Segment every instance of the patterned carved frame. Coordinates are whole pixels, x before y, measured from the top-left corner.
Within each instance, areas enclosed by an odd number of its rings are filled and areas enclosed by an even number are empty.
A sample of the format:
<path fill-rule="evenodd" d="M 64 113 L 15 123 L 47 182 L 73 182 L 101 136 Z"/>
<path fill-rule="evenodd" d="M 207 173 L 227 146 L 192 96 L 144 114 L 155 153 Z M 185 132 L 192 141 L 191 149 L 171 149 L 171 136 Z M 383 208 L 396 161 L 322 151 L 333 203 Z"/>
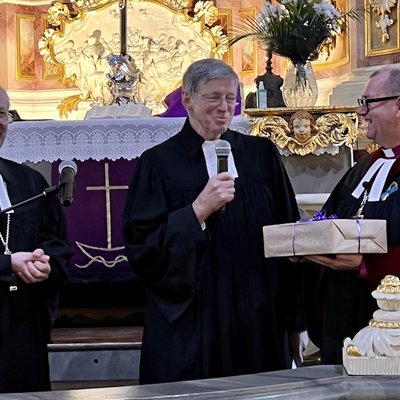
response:
<path fill-rule="evenodd" d="M 199 1 L 189 14 L 188 2 L 183 0 L 131 0 L 126 2 L 127 12 L 127 51 L 143 74 L 138 87 L 140 97 L 156 114 L 165 110 L 163 103 L 164 98 L 181 84 L 181 79 L 184 71 L 189 64 L 197 59 L 209 57 L 222 58 L 225 51 L 222 45 L 227 36 L 216 22 L 218 17 L 218 10 L 211 1 Z M 108 73 L 110 75 L 109 54 L 120 54 L 120 5 L 114 0 L 73 0 L 74 11 L 67 7 L 64 3 L 56 2 L 48 9 L 47 20 L 48 26 L 39 42 L 39 49 L 45 61 L 63 67 L 61 83 L 79 88 L 81 93 L 64 99 L 58 108 L 61 116 L 67 116 L 68 112 L 78 109 L 79 103 L 86 102 L 93 104 L 108 104 L 110 95 Z"/>
<path fill-rule="evenodd" d="M 265 110 L 251 109 L 244 110 L 249 116 L 252 127 L 250 132 L 252 135 L 268 137 L 276 144 L 283 155 L 297 154 L 303 156 L 309 154 L 322 154 L 326 152 L 332 154 L 337 154 L 339 146 L 344 144 L 351 148 L 358 139 L 358 117 L 356 111 L 356 107 L 346 106 L 348 107 L 312 107 L 305 110 L 297 108 L 273 108 Z M 315 123 L 315 131 L 306 142 L 299 142 L 293 135 L 289 126 L 289 119 L 296 111 L 306 111 L 312 115 Z"/>

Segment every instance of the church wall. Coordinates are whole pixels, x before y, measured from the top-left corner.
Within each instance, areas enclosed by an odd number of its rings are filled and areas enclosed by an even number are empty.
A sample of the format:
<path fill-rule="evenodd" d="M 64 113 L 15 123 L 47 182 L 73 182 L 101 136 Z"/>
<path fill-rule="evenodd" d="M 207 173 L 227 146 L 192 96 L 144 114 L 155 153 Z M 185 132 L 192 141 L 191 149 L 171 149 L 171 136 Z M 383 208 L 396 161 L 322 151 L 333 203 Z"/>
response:
<path fill-rule="evenodd" d="M 38 48 L 38 42 L 44 30 L 44 18 L 50 4 L 38 4 L 27 2 L 19 4 L 0 2 L 0 52 L 3 60 L 0 72 L 0 84 L 10 91 L 11 97 L 18 106 L 26 108 L 29 101 L 41 103 L 43 98 L 51 98 L 58 103 L 58 98 L 62 99 L 66 92 L 75 92 L 75 89 L 59 83 L 59 73 L 44 62 Z M 350 31 L 347 41 L 347 61 L 343 61 L 343 57 L 333 58 L 324 63 L 314 63 L 314 68 L 321 92 L 317 105 L 329 105 L 329 93 L 343 81 L 349 80 L 357 69 L 368 68 L 400 62 L 400 50 L 398 26 L 398 10 L 396 4 L 388 14 L 393 21 L 392 25 L 387 28 L 390 38 L 386 44 L 379 44 L 380 29 L 374 25 L 379 19 L 378 14 L 373 11 L 369 20 L 358 23 L 350 21 Z M 245 94 L 255 90 L 254 79 L 265 72 L 265 52 L 261 43 L 254 43 L 254 52 L 249 70 L 243 70 L 242 44 L 237 43 L 229 51 L 226 60 L 230 62 L 238 74 L 244 86 Z M 226 28 L 231 30 L 240 20 L 242 14 L 263 7 L 264 0 L 215 0 L 216 7 L 221 10 L 223 20 L 231 25 Z M 284 76 L 287 60 L 277 56 L 273 56 L 273 73 Z M 347 2 L 347 10 L 354 6 L 360 8 L 365 7 L 364 0 L 336 0 L 340 8 Z M 29 72 L 29 53 L 23 54 L 24 60 L 17 63 L 17 52 L 23 53 L 30 46 L 34 54 L 31 60 L 33 67 Z M 20 41 L 23 45 L 17 46 L 18 26 L 21 33 Z M 243 48 L 251 51 L 252 43 L 243 44 Z M 30 112 L 25 118 L 35 117 L 35 112 Z M 28 63 L 21 68 L 21 62 L 28 58 Z M 29 29 L 33 29 L 33 37 L 29 36 Z M 52 118 L 58 118 L 55 110 Z M 42 106 L 48 109 L 50 104 Z M 28 70 L 26 75 L 24 68 Z M 345 100 L 345 104 L 351 104 Z M 36 118 L 42 118 L 39 114 Z"/>
<path fill-rule="evenodd" d="M 254 90 L 256 89 L 254 81 L 257 75 L 262 75 L 265 71 L 265 53 L 262 44 L 260 43 L 248 41 L 244 41 L 234 44 L 229 51 L 232 53 L 232 66 L 238 74 L 243 85 L 250 90 Z M 232 24 L 231 31 L 235 33 L 235 27 L 242 22 L 244 17 L 248 14 L 254 13 L 255 16 L 257 9 L 262 8 L 263 0 L 241 0 L 237 1 L 223 0 L 217 0 L 215 3 L 219 9 L 225 9 L 230 11 L 232 18 Z M 252 67 L 247 70 L 242 59 L 243 54 L 246 54 L 246 50 L 249 56 L 251 51 L 251 59 Z"/>
<path fill-rule="evenodd" d="M 364 22 L 358 25 L 357 37 L 359 38 L 357 45 L 357 68 L 361 68 L 398 63 L 400 62 L 400 43 L 399 10 L 398 3 L 388 3 L 386 14 L 391 21 L 391 25 L 386 27 L 388 37 L 383 39 L 382 30 L 379 26 L 380 16 L 376 11 L 372 10 L 368 3 L 361 0 L 356 0 L 356 7 L 367 7 L 371 11 Z"/>
<path fill-rule="evenodd" d="M 6 18 L 6 6 L 4 3 L 0 5 L 0 54 L 5 55 L 7 54 L 7 31 L 5 22 Z M 8 68 L 7 57 L 3 57 L 2 65 L 0 69 L 0 85 L 7 87 L 7 78 Z"/>
<path fill-rule="evenodd" d="M 5 54 L 5 59 L 0 76 L 0 84 L 4 86 L 8 89 L 22 90 L 61 88 L 56 79 L 48 79 L 45 75 L 43 59 L 39 53 L 38 47 L 38 43 L 43 31 L 43 16 L 47 13 L 48 5 L 44 5 L 34 6 L 2 3 L 1 6 L 4 11 L 5 18 L 1 18 L 0 29 L 5 31 L 5 40 L 0 44 L 1 54 Z"/>

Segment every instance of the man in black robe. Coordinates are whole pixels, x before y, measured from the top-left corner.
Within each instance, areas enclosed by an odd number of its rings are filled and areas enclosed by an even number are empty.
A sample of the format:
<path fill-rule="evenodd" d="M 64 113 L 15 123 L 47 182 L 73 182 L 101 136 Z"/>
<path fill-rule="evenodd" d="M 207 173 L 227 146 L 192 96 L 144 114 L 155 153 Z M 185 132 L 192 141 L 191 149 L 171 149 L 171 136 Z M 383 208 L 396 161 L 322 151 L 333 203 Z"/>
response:
<path fill-rule="evenodd" d="M 302 283 L 297 266 L 283 259 L 264 259 L 262 226 L 295 221 L 299 216 L 292 189 L 275 146 L 265 138 L 248 136 L 229 129 L 236 104 L 236 96 L 239 80 L 233 69 L 219 60 L 207 59 L 193 63 L 184 75 L 183 82 L 182 102 L 188 112 L 188 118 L 180 132 L 163 143 L 143 152 L 129 190 L 123 224 L 128 258 L 137 275 L 142 279 L 149 293 L 141 355 L 140 384 L 207 378 L 291 368 L 293 356 L 297 362 L 301 361 L 299 333 L 304 327 L 302 303 Z M 228 158 L 228 172 L 217 173 L 214 141 L 218 139 L 228 141 L 232 150 Z"/>
<path fill-rule="evenodd" d="M 372 74 L 360 100 L 358 114 L 365 119 L 368 125 L 367 137 L 383 147 L 362 159 L 352 168 L 346 174 L 333 191 L 324 207 L 328 214 L 335 214 L 340 218 L 349 218 L 362 215 L 368 219 L 382 219 L 387 220 L 388 254 L 338 255 L 334 258 L 323 256 L 310 256 L 305 258 L 323 265 L 320 270 L 313 271 L 314 277 L 318 275 L 314 282 L 318 282 L 315 302 L 317 311 L 310 318 L 309 333 L 312 340 L 321 347 L 321 361 L 325 364 L 341 364 L 343 341 L 346 337 L 353 338 L 358 331 L 368 325 L 373 313 L 378 307 L 371 295 L 385 276 L 389 274 L 400 276 L 400 225 L 399 221 L 400 203 L 400 114 L 400 69 L 386 67 Z"/>
<path fill-rule="evenodd" d="M 56 305 L 57 291 L 65 276 L 64 269 L 73 252 L 65 240 L 66 231 L 64 218 L 58 202 L 44 197 L 15 209 L 14 213 L 0 214 L 0 388 L 0 392 L 25 392 L 50 390 L 50 384 L 47 345 L 49 341 L 52 314 Z M 0 207 L 4 209 L 19 203 L 44 191 L 48 186 L 43 176 L 29 167 L 4 159 L 0 158 L 1 187 L 0 192 Z M 4 90 L 0 87 L 0 147 L 5 140 L 8 123 L 9 98 Z"/>

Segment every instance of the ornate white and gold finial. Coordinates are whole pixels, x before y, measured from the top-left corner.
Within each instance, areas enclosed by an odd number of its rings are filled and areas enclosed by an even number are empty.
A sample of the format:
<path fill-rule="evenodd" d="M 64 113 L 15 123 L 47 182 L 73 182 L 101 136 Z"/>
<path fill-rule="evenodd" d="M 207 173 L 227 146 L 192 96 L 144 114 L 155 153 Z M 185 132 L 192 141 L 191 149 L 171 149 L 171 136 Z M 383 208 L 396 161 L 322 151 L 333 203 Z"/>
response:
<path fill-rule="evenodd" d="M 400 281 L 399 277 L 392 275 L 387 275 L 381 280 L 380 284 L 376 290 L 372 292 L 372 295 L 377 301 L 379 308 L 373 315 L 373 319 L 371 319 L 368 326 L 359 331 L 353 339 L 347 338 L 344 341 L 343 356 L 343 364 L 347 371 L 351 375 L 400 375 Z"/>

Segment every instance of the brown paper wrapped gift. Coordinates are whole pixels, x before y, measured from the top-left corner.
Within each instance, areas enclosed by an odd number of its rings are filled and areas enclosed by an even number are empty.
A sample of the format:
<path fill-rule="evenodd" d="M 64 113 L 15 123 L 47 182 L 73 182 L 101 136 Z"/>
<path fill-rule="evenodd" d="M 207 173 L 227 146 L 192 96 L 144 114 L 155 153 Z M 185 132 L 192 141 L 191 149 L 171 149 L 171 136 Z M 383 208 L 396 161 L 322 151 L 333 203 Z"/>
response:
<path fill-rule="evenodd" d="M 363 253 L 387 253 L 386 220 L 348 219 L 325 219 L 327 220 L 301 222 L 266 226 L 263 227 L 265 257 L 294 256 L 318 254 Z"/>

